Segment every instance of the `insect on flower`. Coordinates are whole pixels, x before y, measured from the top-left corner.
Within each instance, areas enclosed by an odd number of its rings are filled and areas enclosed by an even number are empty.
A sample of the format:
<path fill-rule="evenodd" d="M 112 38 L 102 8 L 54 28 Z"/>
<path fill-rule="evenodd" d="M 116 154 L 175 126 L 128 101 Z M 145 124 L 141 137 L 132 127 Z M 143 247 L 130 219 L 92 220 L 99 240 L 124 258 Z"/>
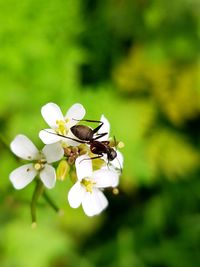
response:
<path fill-rule="evenodd" d="M 84 119 L 86 120 L 77 120 L 80 121 L 89 122 L 100 123 L 97 127 L 93 129 L 85 125 L 75 125 L 70 128 L 71 131 L 76 138 L 71 137 L 67 136 L 63 136 L 62 134 L 57 133 L 58 136 L 72 140 L 80 143 L 87 144 L 90 146 L 90 151 L 97 156 L 92 157 L 89 159 L 93 159 L 102 158 L 105 154 L 107 157 L 108 163 L 109 163 L 115 159 L 117 159 L 117 151 L 110 145 L 110 141 L 106 140 L 105 141 L 101 140 L 103 137 L 108 136 L 108 132 L 100 132 L 100 130 L 104 124 L 104 122 L 102 121 L 94 120 L 90 120 Z M 121 171 L 121 165 L 119 161 L 119 168 Z"/>
<path fill-rule="evenodd" d="M 60 211 L 58 207 L 46 192 L 46 189 L 52 189 L 56 183 L 56 179 L 62 180 L 69 175 L 74 184 L 69 191 L 68 196 L 69 205 L 73 208 L 78 208 L 81 204 L 86 215 L 93 216 L 102 212 L 108 205 L 108 201 L 103 192 L 105 188 L 113 188 L 116 192 L 123 165 L 123 155 L 116 149 L 121 147 L 115 140 L 109 138 L 110 128 L 110 124 L 106 118 L 102 115 L 100 120 L 93 120 L 83 119 L 86 112 L 84 107 L 80 104 L 76 103 L 69 108 L 64 116 L 58 105 L 54 103 L 48 103 L 42 107 L 41 112 L 44 119 L 49 126 L 49 129 L 44 129 L 39 132 L 39 136 L 45 145 L 40 151 L 26 135 L 17 135 L 11 143 L 10 147 L 13 153 L 20 158 L 29 162 L 17 168 L 10 173 L 9 178 L 15 189 L 22 189 L 35 180 L 35 185 L 30 206 L 31 210 L 32 225 L 35 227 L 36 223 L 36 207 L 39 197 L 42 195 L 47 202 L 56 212 Z M 93 128 L 87 125 L 83 125 L 87 123 L 98 123 L 97 127 Z M 57 168 L 54 163 L 59 161 Z M 103 160 L 91 161 L 99 158 Z"/>

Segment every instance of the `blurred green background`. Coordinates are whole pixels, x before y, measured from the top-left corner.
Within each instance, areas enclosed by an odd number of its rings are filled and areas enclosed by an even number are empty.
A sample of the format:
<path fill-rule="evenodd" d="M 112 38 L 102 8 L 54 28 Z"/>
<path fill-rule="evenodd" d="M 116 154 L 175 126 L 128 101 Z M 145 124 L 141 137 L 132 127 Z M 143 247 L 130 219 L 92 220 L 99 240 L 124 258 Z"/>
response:
<path fill-rule="evenodd" d="M 200 70 L 199 43 L 200 31 L 200 2 L 196 0 L 176 0 L 172 1 L 156 0 L 30 0 L 0 0 L 0 177 L 0 267 L 97 267 L 195 267 L 200 265 L 200 83 L 199 76 Z M 46 126 L 40 113 L 41 106 L 48 102 L 54 102 L 61 106 L 64 113 L 73 103 L 80 102 L 86 107 L 88 119 L 99 119 L 102 113 L 110 120 L 112 128 L 112 134 L 125 143 L 125 147 L 121 150 L 125 158 L 123 174 L 121 178 L 119 195 L 114 195 L 108 190 L 106 194 L 110 203 L 109 207 L 102 215 L 92 218 L 86 217 L 81 209 L 71 209 L 67 202 L 67 192 L 71 185 L 71 181 L 57 182 L 57 187 L 48 192 L 51 196 L 65 212 L 64 217 L 58 217 L 41 198 L 38 207 L 38 227 L 32 231 L 29 206 L 34 186 L 33 184 L 20 191 L 14 190 L 8 178 L 10 172 L 19 165 L 9 150 L 9 143 L 19 133 L 27 134 L 40 148 L 42 144 L 38 137 L 38 131 Z"/>

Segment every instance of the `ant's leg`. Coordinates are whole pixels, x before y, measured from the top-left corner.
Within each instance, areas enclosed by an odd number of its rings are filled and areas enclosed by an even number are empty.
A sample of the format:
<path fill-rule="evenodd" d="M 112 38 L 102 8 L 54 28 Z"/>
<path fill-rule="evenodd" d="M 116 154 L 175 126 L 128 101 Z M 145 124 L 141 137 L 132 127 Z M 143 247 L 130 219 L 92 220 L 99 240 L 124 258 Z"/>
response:
<path fill-rule="evenodd" d="M 103 157 L 103 154 L 101 154 L 99 155 L 94 157 L 83 159 L 80 161 L 80 163 L 85 160 L 90 160 L 97 159 Z"/>
<path fill-rule="evenodd" d="M 50 132 L 44 129 L 44 131 L 48 132 L 49 134 L 53 134 L 59 136 L 63 138 L 69 139 L 80 143 L 86 144 L 89 142 L 80 140 L 77 139 L 62 135 L 58 133 L 56 133 Z"/>
<path fill-rule="evenodd" d="M 80 121 L 91 122 L 99 123 L 101 124 L 94 129 L 93 128 L 93 132 L 94 134 L 99 131 L 99 130 L 102 126 L 104 123 L 104 122 L 96 120 L 86 120 L 88 119 L 82 120 L 80 120 L 72 119 L 76 121 Z"/>
<path fill-rule="evenodd" d="M 96 140 L 108 134 L 107 132 L 105 133 L 97 134 L 97 137 L 93 138 L 93 140 Z"/>
<path fill-rule="evenodd" d="M 93 157 L 89 158 L 92 159 L 96 159 L 104 157 L 103 156 L 103 154 L 100 154 L 100 155 Z"/>

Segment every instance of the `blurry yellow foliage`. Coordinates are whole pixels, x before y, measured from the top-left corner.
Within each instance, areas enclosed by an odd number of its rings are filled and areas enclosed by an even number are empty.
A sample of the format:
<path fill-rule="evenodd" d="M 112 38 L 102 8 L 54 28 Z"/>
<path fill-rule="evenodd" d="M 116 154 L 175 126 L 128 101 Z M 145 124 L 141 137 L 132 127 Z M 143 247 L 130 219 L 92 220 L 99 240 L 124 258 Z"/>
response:
<path fill-rule="evenodd" d="M 177 177 L 186 176 L 199 167 L 200 159 L 199 151 L 196 150 L 184 136 L 170 128 L 167 128 L 157 120 L 159 114 L 163 115 L 175 126 L 182 126 L 187 120 L 195 118 L 200 113 L 200 91 L 198 87 L 198 67 L 195 63 L 180 65 L 180 63 L 167 60 L 163 57 L 157 57 L 145 48 L 141 47 L 135 47 L 118 67 L 113 71 L 113 78 L 120 90 L 134 98 L 136 96 L 146 100 L 146 102 L 151 102 L 154 108 L 154 117 L 151 121 L 147 130 L 148 139 L 146 144 L 145 151 L 148 163 L 152 172 L 152 177 L 155 177 L 162 173 L 168 178 L 173 179 Z"/>
<path fill-rule="evenodd" d="M 160 172 L 165 174 L 167 178 L 172 179 L 179 177 L 185 177 L 199 166 L 200 160 L 200 155 L 183 137 L 172 131 L 164 129 L 160 129 L 154 133 L 149 139 L 149 144 L 147 148 L 147 156 L 151 166 L 152 176 L 155 177 Z"/>
<path fill-rule="evenodd" d="M 158 76 L 158 80 L 155 80 L 154 95 L 156 100 L 159 105 L 159 107 L 165 114 L 171 122 L 177 126 L 183 124 L 185 120 L 196 117 L 195 116 L 199 113 L 200 109 L 200 95 L 199 91 L 197 87 L 198 79 L 198 70 L 195 66 L 191 66 L 186 69 L 177 70 L 172 73 L 172 75 L 169 75 L 162 80 L 162 76 Z"/>
<path fill-rule="evenodd" d="M 181 125 L 187 120 L 195 117 L 200 110 L 200 94 L 198 77 L 199 69 L 196 64 L 182 66 L 176 65 L 166 60 L 157 60 L 149 56 L 145 49 L 141 47 L 136 47 L 130 51 L 130 53 L 126 59 L 114 70 L 113 77 L 119 88 L 121 90 L 125 93 L 132 94 L 142 94 L 147 93 L 149 97 L 153 98 L 158 109 L 162 111 L 169 120 L 175 125 Z"/>
<path fill-rule="evenodd" d="M 149 78 L 149 73 L 151 72 L 152 64 L 150 65 L 146 60 L 146 56 L 144 55 L 144 51 L 140 48 L 138 47 L 136 48 L 131 50 L 127 58 L 115 69 L 113 73 L 113 77 L 120 89 L 125 93 L 132 93 L 145 92 L 149 90 L 152 86 L 151 84 L 151 80 Z"/>

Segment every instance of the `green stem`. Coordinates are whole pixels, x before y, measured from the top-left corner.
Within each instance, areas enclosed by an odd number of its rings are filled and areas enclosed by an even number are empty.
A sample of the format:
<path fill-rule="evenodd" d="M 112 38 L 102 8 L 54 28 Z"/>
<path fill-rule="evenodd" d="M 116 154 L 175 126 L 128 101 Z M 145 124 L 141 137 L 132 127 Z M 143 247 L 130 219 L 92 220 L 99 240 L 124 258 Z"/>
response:
<path fill-rule="evenodd" d="M 12 152 L 10 146 L 10 144 L 6 139 L 2 133 L 0 133 L 0 141 L 7 150 L 9 150 L 9 151 L 14 159 L 18 162 L 20 161 L 20 159 L 16 157 L 17 156 L 13 153 Z"/>
<path fill-rule="evenodd" d="M 10 150 L 10 145 L 8 141 L 6 139 L 2 133 L 0 133 L 0 139 L 3 144 L 6 148 Z"/>
<path fill-rule="evenodd" d="M 48 195 L 44 190 L 43 196 L 49 205 L 57 212 L 61 211 L 60 210 L 50 197 Z"/>
<path fill-rule="evenodd" d="M 36 209 L 37 201 L 40 196 L 43 192 L 44 190 L 44 186 L 42 182 L 38 179 L 36 182 L 36 186 L 34 191 L 33 194 L 31 204 L 31 210 L 32 224 L 36 223 Z"/>

